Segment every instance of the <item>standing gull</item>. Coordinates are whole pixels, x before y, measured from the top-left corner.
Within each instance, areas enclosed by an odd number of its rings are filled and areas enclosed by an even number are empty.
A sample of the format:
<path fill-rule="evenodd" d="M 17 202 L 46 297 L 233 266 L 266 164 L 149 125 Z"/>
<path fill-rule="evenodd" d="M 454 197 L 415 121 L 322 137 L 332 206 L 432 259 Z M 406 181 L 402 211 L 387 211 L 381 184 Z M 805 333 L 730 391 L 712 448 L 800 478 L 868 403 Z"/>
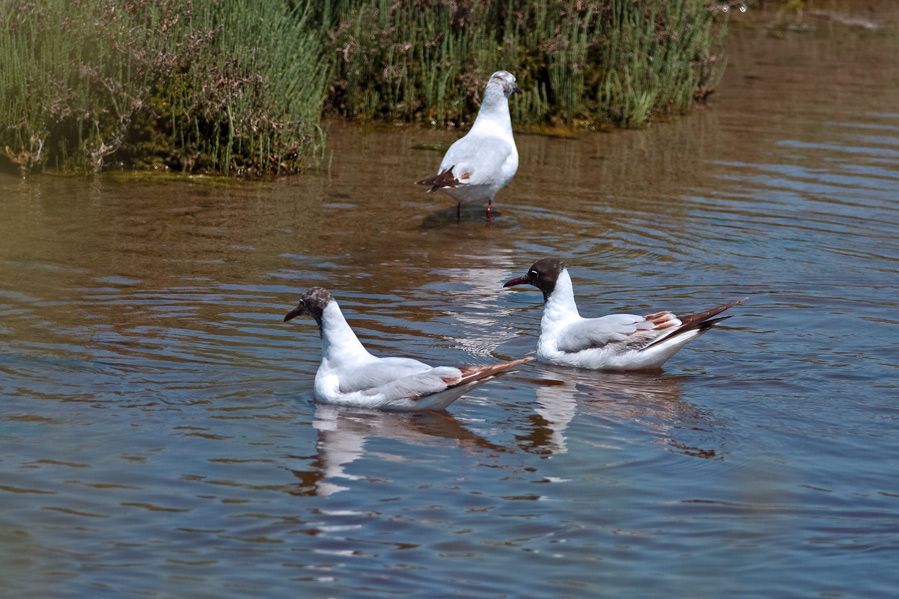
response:
<path fill-rule="evenodd" d="M 488 220 L 492 217 L 492 204 L 494 196 L 512 180 L 518 168 L 518 154 L 512 131 L 508 102 L 509 96 L 518 90 L 515 77 L 506 71 L 497 71 L 491 75 L 485 88 L 483 99 L 476 119 L 469 132 L 453 144 L 446 153 L 440 165 L 437 175 L 418 181 L 417 184 L 430 186 L 429 193 L 440 189 L 457 200 L 457 221 L 461 216 L 461 206 L 462 202 L 487 201 L 486 215 Z"/>
<path fill-rule="evenodd" d="M 714 317 L 729 308 L 744 302 L 747 298 L 737 299 L 704 311 L 677 316 L 670 311 L 662 311 L 644 316 L 617 314 L 588 319 L 580 316 L 575 301 L 571 279 L 562 262 L 554 257 L 536 261 L 524 276 L 511 279 L 505 283 L 504 288 L 527 283 L 542 290 L 545 302 L 537 351 L 538 361 L 559 365 L 604 370 L 638 370 L 659 368 L 685 344 L 729 316 Z"/>
<path fill-rule="evenodd" d="M 309 290 L 301 297 L 297 306 L 283 318 L 286 322 L 300 315 L 309 315 L 318 323 L 322 342 L 322 360 L 315 376 L 314 395 L 319 403 L 397 411 L 438 410 L 443 409 L 478 385 L 531 359 L 527 358 L 482 366 L 432 367 L 417 360 L 397 357 L 377 358 L 365 349 L 345 319 L 337 303 L 326 289 L 317 287 Z"/>

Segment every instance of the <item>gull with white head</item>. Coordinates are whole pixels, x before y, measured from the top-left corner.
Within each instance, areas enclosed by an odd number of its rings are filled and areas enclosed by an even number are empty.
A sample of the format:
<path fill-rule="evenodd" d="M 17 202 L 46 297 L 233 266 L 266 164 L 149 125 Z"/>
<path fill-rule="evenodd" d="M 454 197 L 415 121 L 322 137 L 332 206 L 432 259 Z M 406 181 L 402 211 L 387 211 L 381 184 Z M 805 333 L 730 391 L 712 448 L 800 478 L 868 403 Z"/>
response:
<path fill-rule="evenodd" d="M 476 119 L 468 133 L 453 144 L 446 153 L 435 176 L 417 181 L 417 184 L 430 186 L 428 191 L 442 190 L 457 201 L 457 221 L 461 215 L 461 203 L 487 200 L 487 219 L 492 218 L 492 205 L 495 195 L 512 180 L 517 171 L 519 158 L 512 131 L 508 99 L 518 89 L 514 75 L 505 71 L 497 71 L 491 75 L 485 88 L 483 99 Z"/>
<path fill-rule="evenodd" d="M 689 341 L 730 316 L 715 317 L 722 312 L 744 302 L 747 298 L 737 299 L 704 311 L 677 316 L 669 311 L 660 311 L 644 316 L 628 314 L 616 314 L 595 318 L 582 318 L 575 302 L 571 279 L 562 261 L 554 258 L 546 258 L 533 263 L 526 275 L 508 280 L 503 287 L 525 284 L 533 285 L 542 291 L 545 303 L 540 328 L 537 352 L 538 361 L 559 365 L 602 370 L 634 370 L 657 369 Z"/>
<path fill-rule="evenodd" d="M 322 341 L 322 359 L 315 377 L 314 396 L 319 403 L 356 407 L 398 411 L 442 410 L 478 385 L 531 359 L 525 358 L 491 365 L 448 367 L 433 367 L 414 359 L 398 357 L 379 358 L 369 353 L 361 343 L 345 319 L 337 303 L 326 289 L 317 286 L 303 294 L 296 307 L 284 317 L 285 323 L 302 314 L 312 317 L 318 324 Z"/>

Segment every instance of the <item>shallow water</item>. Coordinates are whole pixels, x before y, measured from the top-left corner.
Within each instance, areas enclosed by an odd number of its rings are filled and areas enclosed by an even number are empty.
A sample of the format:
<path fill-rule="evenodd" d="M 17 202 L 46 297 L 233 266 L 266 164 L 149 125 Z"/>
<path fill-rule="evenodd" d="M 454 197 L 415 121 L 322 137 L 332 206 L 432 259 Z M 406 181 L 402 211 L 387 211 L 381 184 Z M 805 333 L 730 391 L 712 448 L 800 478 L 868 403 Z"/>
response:
<path fill-rule="evenodd" d="M 889 595 L 899 583 L 899 461 L 897 355 L 899 291 L 899 43 L 894 29 L 870 33 L 823 24 L 815 34 L 735 30 L 727 76 L 711 107 L 647 130 L 584 135 L 575 141 L 520 135 L 521 168 L 515 182 L 498 196 L 498 219 L 488 227 L 475 209 L 457 226 L 452 201 L 409 184 L 432 171 L 441 156 L 419 144 L 447 144 L 455 132 L 331 127 L 331 171 L 283 181 L 230 186 L 132 179 L 0 178 L 0 506 L 0 572 L 8 593 L 37 592 L 39 596 L 148 595 L 247 596 L 325 593 L 571 595 L 589 592 L 685 595 Z M 541 311 L 539 291 L 502 290 L 501 283 L 547 254 L 562 256 L 571 268 L 582 312 L 693 310 L 744 295 L 751 297 L 725 325 L 689 345 L 657 374 L 628 375 L 574 371 L 532 364 L 487 384 L 439 414 L 395 415 L 315 407 L 310 398 L 320 345 L 313 324 L 280 322 L 304 288 L 329 286 L 364 342 L 376 353 L 412 355 L 436 363 L 482 363 L 533 351 Z"/>

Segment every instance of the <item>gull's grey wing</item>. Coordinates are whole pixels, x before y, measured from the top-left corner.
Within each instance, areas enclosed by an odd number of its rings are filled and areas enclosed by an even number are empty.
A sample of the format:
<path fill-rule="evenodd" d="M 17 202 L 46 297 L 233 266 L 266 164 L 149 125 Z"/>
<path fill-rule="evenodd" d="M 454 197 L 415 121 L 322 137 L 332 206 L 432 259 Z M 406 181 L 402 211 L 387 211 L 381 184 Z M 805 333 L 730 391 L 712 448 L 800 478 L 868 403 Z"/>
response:
<path fill-rule="evenodd" d="M 426 371 L 414 373 L 390 380 L 381 385 L 363 390 L 364 395 L 383 395 L 383 401 L 388 402 L 406 399 L 413 400 L 419 397 L 443 391 L 450 385 L 458 383 L 462 377 L 462 373 L 459 369 L 451 367 L 439 367 L 433 368 L 429 367 Z"/>
<path fill-rule="evenodd" d="M 365 392 L 367 394 L 377 394 L 384 393 L 384 402 L 394 402 L 405 399 L 412 403 L 401 407 L 419 410 L 434 410 L 443 409 L 476 387 L 501 374 L 508 372 L 517 366 L 532 361 L 532 356 L 520 359 L 485 365 L 458 367 L 438 367 L 426 372 L 412 375 L 392 382 L 382 387 Z"/>
<path fill-rule="evenodd" d="M 680 317 L 669 311 L 662 311 L 644 316 L 618 314 L 592 319 L 585 319 L 567 326 L 560 334 L 558 347 L 561 351 L 574 352 L 594 348 L 599 348 L 615 343 L 625 343 L 629 349 L 638 350 L 648 349 L 693 329 L 705 330 L 729 316 L 713 318 L 733 306 L 743 303 L 748 298 L 740 298 L 701 312 L 686 314 Z"/>
<path fill-rule="evenodd" d="M 500 172 L 503 165 L 513 152 L 513 147 L 507 141 L 497 137 L 475 136 L 467 135 L 454 143 L 448 150 L 441 163 L 439 172 L 443 173 L 448 169 L 452 169 L 452 173 L 460 185 L 479 185 L 492 183 L 492 178 Z"/>
<path fill-rule="evenodd" d="M 576 352 L 593 348 L 600 348 L 610 344 L 634 341 L 638 340 L 650 343 L 655 336 L 653 322 L 642 316 L 626 314 L 616 314 L 598 318 L 581 320 L 566 327 L 559 334 L 558 348 L 562 351 L 569 352 Z M 639 332 L 640 334 L 635 340 L 634 335 Z"/>
<path fill-rule="evenodd" d="M 406 358 L 390 357 L 388 358 L 381 358 L 359 367 L 354 367 L 351 372 L 340 374 L 340 392 L 349 393 L 360 391 L 368 393 L 405 377 L 427 372 L 434 369 L 430 366 L 417 360 Z"/>

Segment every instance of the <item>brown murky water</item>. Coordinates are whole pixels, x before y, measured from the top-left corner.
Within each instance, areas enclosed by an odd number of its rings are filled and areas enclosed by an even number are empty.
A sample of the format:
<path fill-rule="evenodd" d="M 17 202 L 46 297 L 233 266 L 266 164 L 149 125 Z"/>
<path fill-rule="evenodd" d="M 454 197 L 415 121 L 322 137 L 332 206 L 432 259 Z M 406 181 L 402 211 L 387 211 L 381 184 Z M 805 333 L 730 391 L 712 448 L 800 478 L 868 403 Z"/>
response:
<path fill-rule="evenodd" d="M 639 594 L 889 595 L 899 583 L 899 510 L 897 340 L 899 281 L 899 40 L 894 24 L 874 32 L 822 20 L 814 33 L 736 29 L 727 76 L 712 107 L 647 130 L 585 135 L 574 141 L 519 135 L 521 166 L 515 182 L 498 197 L 498 219 L 489 227 L 474 210 L 457 226 L 450 199 L 422 193 L 410 182 L 434 169 L 441 154 L 416 147 L 453 140 L 454 132 L 331 127 L 331 172 L 283 181 L 231 186 L 114 179 L 0 178 L 0 569 L 7 592 L 58 596 L 439 593 L 535 595 Z M 313 325 L 285 326 L 280 317 L 309 285 L 330 287 L 362 339 L 376 352 L 416 356 L 432 362 L 483 362 L 533 351 L 539 324 L 540 293 L 502 290 L 501 283 L 547 254 L 562 256 L 571 268 L 583 312 L 691 310 L 744 294 L 752 298 L 725 326 L 688 346 L 658 374 L 629 375 L 582 372 L 532 365 L 480 388 L 439 415 L 374 414 L 314 406 L 310 392 L 320 350 Z"/>

